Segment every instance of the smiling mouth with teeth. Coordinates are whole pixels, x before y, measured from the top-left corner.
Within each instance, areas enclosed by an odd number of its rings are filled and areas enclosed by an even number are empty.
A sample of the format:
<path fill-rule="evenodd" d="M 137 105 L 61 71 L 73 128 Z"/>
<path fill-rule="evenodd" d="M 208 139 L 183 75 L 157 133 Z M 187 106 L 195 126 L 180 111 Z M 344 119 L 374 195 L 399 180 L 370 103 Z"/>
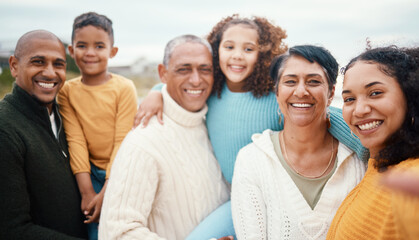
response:
<path fill-rule="evenodd" d="M 37 82 L 39 86 L 41 86 L 43 88 L 48 89 L 52 89 L 55 85 L 55 83 L 38 82 Z"/>
<path fill-rule="evenodd" d="M 204 91 L 202 90 L 194 90 L 186 89 L 186 92 L 190 94 L 194 94 L 197 95 L 202 93 Z"/>
<path fill-rule="evenodd" d="M 304 103 L 295 103 L 291 104 L 291 106 L 299 108 L 307 108 L 312 106 L 312 104 Z"/>
<path fill-rule="evenodd" d="M 358 128 L 362 130 L 371 130 L 378 127 L 379 126 L 384 122 L 382 121 L 372 121 L 374 122 L 370 122 L 365 124 L 358 125 Z"/>

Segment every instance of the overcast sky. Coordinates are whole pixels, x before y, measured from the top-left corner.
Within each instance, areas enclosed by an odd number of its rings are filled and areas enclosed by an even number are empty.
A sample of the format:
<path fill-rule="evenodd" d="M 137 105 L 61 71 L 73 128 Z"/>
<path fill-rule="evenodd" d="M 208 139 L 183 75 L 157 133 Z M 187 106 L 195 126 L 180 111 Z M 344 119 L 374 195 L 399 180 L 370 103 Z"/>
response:
<path fill-rule="evenodd" d="M 70 41 L 72 23 L 75 17 L 84 12 L 93 11 L 107 15 L 114 23 L 114 28 L 116 44 L 120 49 L 118 55 L 109 63 L 114 66 L 132 62 L 142 56 L 154 61 L 158 61 L 162 58 L 164 46 L 167 41 L 176 36 L 189 33 L 204 37 L 217 22 L 226 16 L 237 13 L 243 16 L 264 16 L 287 31 L 288 37 L 285 42 L 290 46 L 301 44 L 315 44 L 328 48 L 342 66 L 364 49 L 367 36 L 372 42 L 373 46 L 379 46 L 391 44 L 406 46 L 419 46 L 419 0 L 347 0 L 291 0 L 287 1 L 279 0 L 223 0 L 203 1 L 169 0 L 161 1 L 125 0 L 113 1 L 103 0 L 0 0 L 0 42 L 13 46 L 18 38 L 27 31 L 38 29 L 45 29 L 53 32 L 65 42 Z"/>

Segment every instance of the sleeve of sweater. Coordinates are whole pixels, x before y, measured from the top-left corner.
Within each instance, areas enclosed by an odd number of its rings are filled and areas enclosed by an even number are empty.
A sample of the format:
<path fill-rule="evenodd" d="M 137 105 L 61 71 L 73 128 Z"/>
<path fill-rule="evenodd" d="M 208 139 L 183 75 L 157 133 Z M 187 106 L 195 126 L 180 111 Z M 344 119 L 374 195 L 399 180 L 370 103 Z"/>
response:
<path fill-rule="evenodd" d="M 115 129 L 113 149 L 110 157 L 110 161 L 107 166 L 106 173 L 106 178 L 110 177 L 109 176 L 111 167 L 117 152 L 123 140 L 126 135 L 132 128 L 134 119 L 137 109 L 137 96 L 136 89 L 132 81 L 127 81 L 127 84 L 122 88 L 120 93 L 119 98 L 117 105 L 117 111 L 115 121 Z"/>
<path fill-rule="evenodd" d="M 70 157 L 70 163 L 72 170 L 74 174 L 85 172 L 90 173 L 90 169 L 89 154 L 88 150 L 87 143 L 84 133 L 75 111 L 70 102 L 69 95 L 70 90 L 68 84 L 65 84 L 57 96 L 57 101 L 60 107 L 60 113 L 62 117 L 67 140 Z"/>
<path fill-rule="evenodd" d="M 239 152 L 236 160 L 232 183 L 231 203 L 232 209 L 233 221 L 236 233 L 237 239 L 249 239 L 260 240 L 267 239 L 266 220 L 266 209 L 264 201 L 262 197 L 262 192 L 258 185 L 258 180 L 255 171 L 255 167 L 252 163 L 251 155 L 246 147 Z"/>
<path fill-rule="evenodd" d="M 18 140 L 19 138 L 11 138 L 10 134 L 0 131 L 0 191 L 0 239 L 31 239 L 35 240 L 56 239 L 70 240 L 71 239 L 78 239 L 36 224 L 32 221 L 30 211 L 30 197 L 27 188 L 27 184 L 25 174 L 24 143 Z"/>
<path fill-rule="evenodd" d="M 417 195 L 406 193 L 401 191 L 393 190 L 392 197 L 392 208 L 395 219 L 396 224 L 400 230 L 403 238 L 401 239 L 419 239 L 419 230 L 418 226 L 419 220 L 419 196 Z M 414 166 L 400 171 L 402 174 L 407 172 L 411 174 L 412 177 L 414 173 L 414 175 L 419 176 L 419 166 Z"/>
<path fill-rule="evenodd" d="M 158 236 L 147 228 L 148 222 L 148 218 L 152 209 L 158 185 L 158 169 L 155 160 L 149 155 L 135 145 L 130 143 L 130 134 L 121 146 L 113 165 L 104 199 L 99 227 L 99 239 L 147 239 L 152 240 L 163 239 Z"/>

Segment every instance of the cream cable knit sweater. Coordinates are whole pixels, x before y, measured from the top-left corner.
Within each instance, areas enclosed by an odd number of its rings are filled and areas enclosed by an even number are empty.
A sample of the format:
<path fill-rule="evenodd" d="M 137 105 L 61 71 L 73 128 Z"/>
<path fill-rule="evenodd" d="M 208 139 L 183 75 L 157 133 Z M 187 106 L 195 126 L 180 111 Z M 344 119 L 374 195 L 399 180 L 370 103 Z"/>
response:
<path fill-rule="evenodd" d="M 350 149 L 340 143 L 338 149 L 337 162 L 337 168 L 325 186 L 318 202 L 313 211 L 309 206 L 291 178 L 282 166 L 275 152 L 270 136 L 272 130 L 267 130 L 260 134 L 252 135 L 253 142 L 240 150 L 235 166 L 232 187 L 232 205 L 233 221 L 238 239 L 253 239 L 257 240 L 272 239 L 325 239 L 332 220 L 339 206 L 346 196 L 361 180 L 365 171 L 365 166 Z"/>
<path fill-rule="evenodd" d="M 175 239 L 180 240 L 185 238 L 201 220 L 229 198 L 229 190 L 223 178 L 218 164 L 213 154 L 204 122 L 204 118 L 207 108 L 195 113 L 188 112 L 179 106 L 169 95 L 165 86 L 162 90 L 164 105 L 164 125 L 160 125 L 154 117 L 146 128 L 137 128 L 129 133 L 124 140 L 118 152 L 112 168 L 103 204 L 99 227 L 99 239 Z"/>

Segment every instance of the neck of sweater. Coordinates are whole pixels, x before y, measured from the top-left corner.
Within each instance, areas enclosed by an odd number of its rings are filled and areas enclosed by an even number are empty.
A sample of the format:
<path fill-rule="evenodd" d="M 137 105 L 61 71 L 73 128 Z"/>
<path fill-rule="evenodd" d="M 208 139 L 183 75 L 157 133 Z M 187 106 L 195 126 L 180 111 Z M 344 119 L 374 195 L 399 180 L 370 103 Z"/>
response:
<path fill-rule="evenodd" d="M 196 112 L 192 112 L 188 111 L 183 108 L 177 103 L 174 100 L 174 99 L 168 94 L 166 84 L 162 89 L 161 94 L 162 92 L 164 106 L 163 109 L 164 114 L 166 115 L 175 122 L 180 125 L 186 127 L 193 127 L 203 123 L 204 116 L 207 112 L 207 106 L 205 105 L 200 111 Z"/>

